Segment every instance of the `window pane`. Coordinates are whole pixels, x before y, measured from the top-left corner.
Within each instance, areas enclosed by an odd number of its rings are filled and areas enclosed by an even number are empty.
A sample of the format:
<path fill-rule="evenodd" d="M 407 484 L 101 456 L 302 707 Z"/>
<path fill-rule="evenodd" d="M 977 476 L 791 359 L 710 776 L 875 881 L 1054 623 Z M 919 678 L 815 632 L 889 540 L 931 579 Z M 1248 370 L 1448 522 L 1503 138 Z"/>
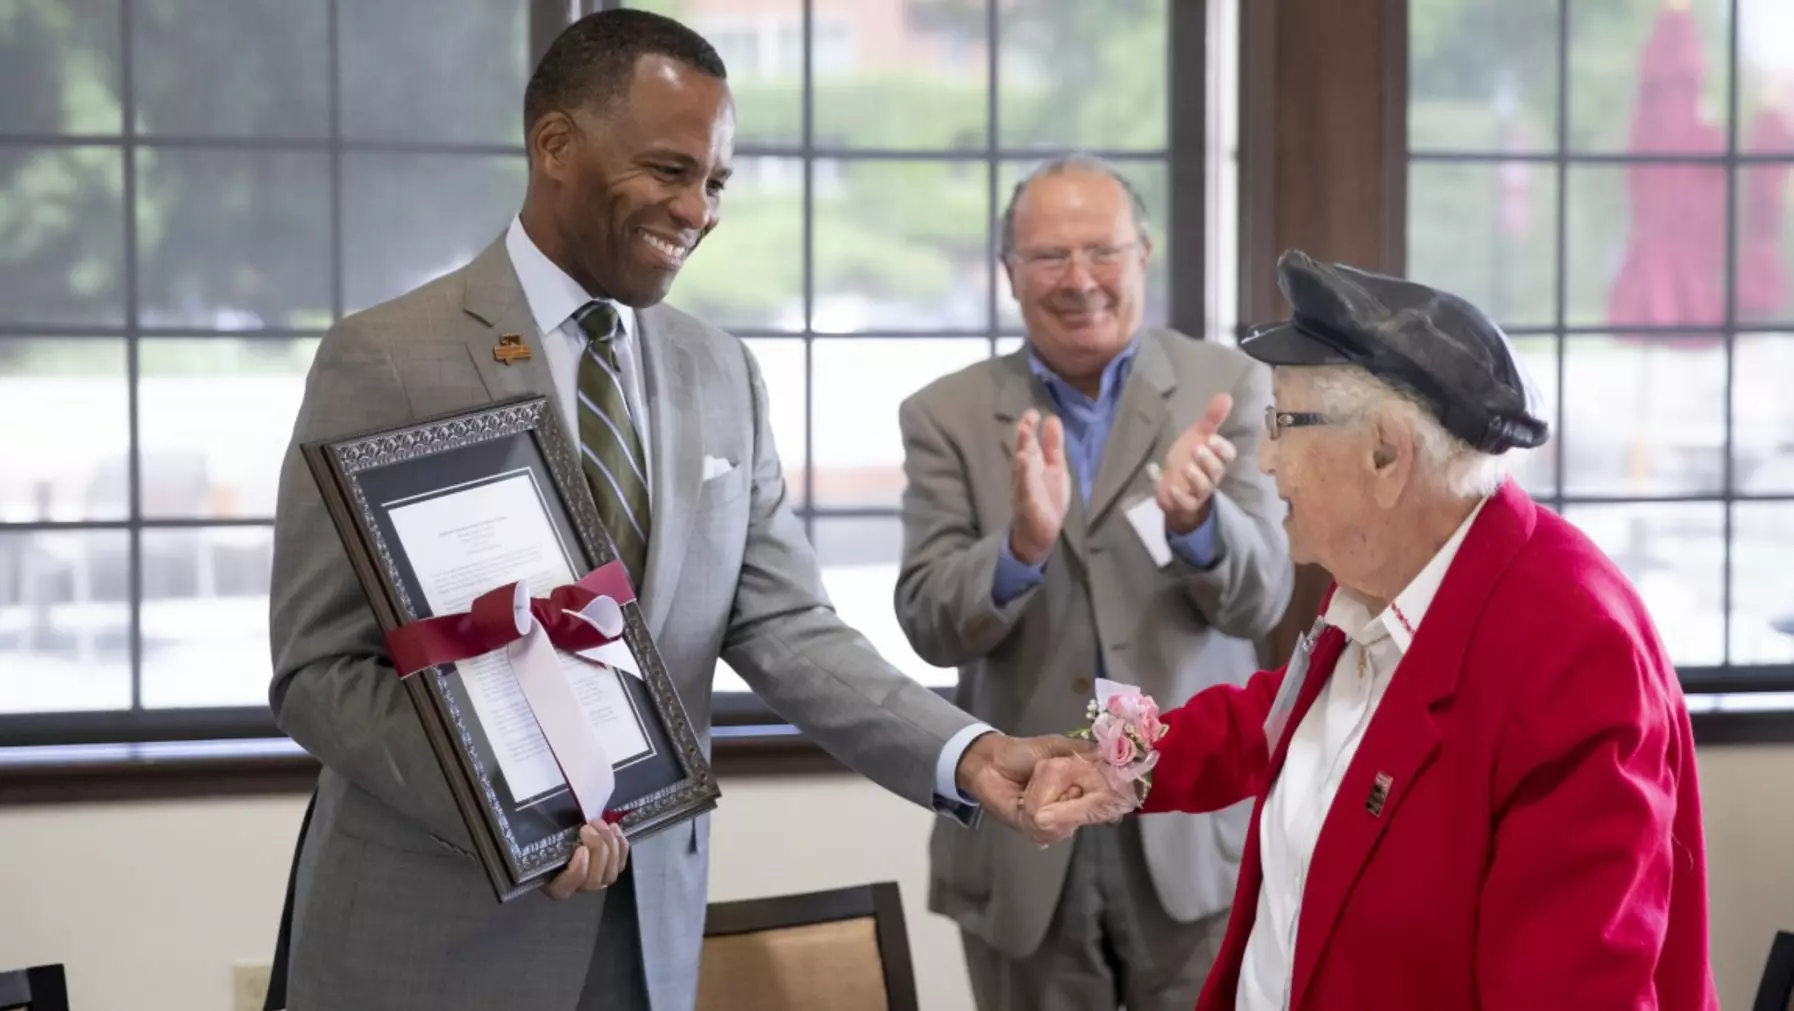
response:
<path fill-rule="evenodd" d="M 1169 0 L 1012 0 L 1001 7 L 999 21 L 999 137 L 1002 148 L 1028 147 L 1161 150 L 1167 146 L 1168 46 Z"/>
<path fill-rule="evenodd" d="M 0 431 L 7 432 L 4 466 L 0 466 L 0 522 L 69 521 L 124 519 L 129 515 L 128 461 L 130 425 L 124 342 L 117 340 L 63 338 L 59 339 L 0 339 Z"/>
<path fill-rule="evenodd" d="M 813 385 L 815 494 L 817 506 L 897 508 L 904 484 L 902 446 L 897 414 L 900 401 L 937 378 L 989 357 L 989 342 L 982 338 L 930 339 L 819 339 L 813 343 Z"/>
<path fill-rule="evenodd" d="M 143 570 L 142 634 L 143 638 L 142 700 L 145 707 L 265 706 L 271 673 L 268 639 L 269 580 L 272 549 L 272 528 L 248 526 L 146 529 L 142 534 Z"/>
<path fill-rule="evenodd" d="M 1556 318 L 1556 170 L 1549 164 L 1521 162 L 1419 162 L 1411 165 L 1409 176 L 1408 261 L 1410 277 L 1465 297 L 1506 326 L 1553 324 Z"/>
<path fill-rule="evenodd" d="M 1005 355 L 1021 349 L 1026 343 L 1024 336 L 1001 336 L 997 338 L 995 349 L 995 355 L 1000 356 Z"/>
<path fill-rule="evenodd" d="M 1732 0 L 1692 0 L 1684 5 L 1657 0 L 1610 0 L 1591 2 L 1569 2 L 1571 36 L 1568 42 L 1570 101 L 1569 139 L 1573 150 L 1638 153 L 1722 153 L 1726 145 L 1727 123 L 1729 12 Z"/>
<path fill-rule="evenodd" d="M 767 391 L 769 419 L 786 483 L 790 503 L 795 510 L 806 505 L 804 475 L 807 448 L 805 434 L 806 414 L 805 349 L 803 340 L 796 338 L 766 338 L 745 340 L 760 369 Z"/>
<path fill-rule="evenodd" d="M 138 250 L 143 301 L 142 320 L 145 325 L 229 329 L 281 326 L 323 329 L 331 319 L 329 153 L 158 149 L 139 151 Z"/>
<path fill-rule="evenodd" d="M 1733 504 L 1731 664 L 1794 663 L 1794 589 L 1786 576 L 1794 564 L 1794 541 L 1787 532 L 1794 529 L 1794 502 Z"/>
<path fill-rule="evenodd" d="M 141 343 L 138 391 L 143 515 L 150 518 L 272 518 L 275 511 L 279 473 L 302 397 L 306 374 L 319 342 L 314 339 L 284 340 L 218 338 L 146 339 Z"/>
<path fill-rule="evenodd" d="M 815 164 L 814 264 L 817 272 L 814 329 L 827 332 L 980 328 L 988 325 L 990 256 L 987 227 L 990 220 L 988 168 L 982 163 L 819 159 Z"/>
<path fill-rule="evenodd" d="M 343 154 L 344 294 L 347 311 L 354 311 L 398 296 L 434 278 L 464 266 L 502 235 L 521 205 L 528 170 L 522 156 L 425 155 L 351 152 Z"/>
<path fill-rule="evenodd" d="M 1510 338 L 1520 362 L 1529 375 L 1538 396 L 1538 402 L 1534 408 L 1550 426 L 1550 438 L 1545 444 L 1529 451 L 1511 451 L 1519 454 L 1512 464 L 1514 476 L 1529 493 L 1536 497 L 1550 497 L 1556 495 L 1555 441 L 1563 436 L 1556 416 L 1558 385 L 1555 338 L 1550 336 L 1520 336 Z"/>
<path fill-rule="evenodd" d="M 1565 357 L 1565 492 L 1570 495 L 1628 495 L 1647 496 L 1717 493 L 1723 488 L 1725 357 L 1723 344 L 1690 347 L 1665 338 L 1629 339 L 1578 335 L 1570 337 Z"/>
<path fill-rule="evenodd" d="M 1568 320 L 1573 325 L 1718 326 L 1725 316 L 1725 170 L 1718 166 L 1672 163 L 1611 166 L 1573 166 L 1569 171 L 1567 258 Z"/>
<path fill-rule="evenodd" d="M 327 137 L 330 127 L 327 4 L 286 0 L 139 0 L 132 5 L 133 84 L 137 132 L 144 134 Z"/>
<path fill-rule="evenodd" d="M 817 4 L 813 34 L 815 136 L 818 145 L 897 149 L 988 148 L 989 57 L 984 4 L 943 4 L 935 0 L 907 0 L 900 2 L 844 5 Z"/>
<path fill-rule="evenodd" d="M 1563 515 L 1583 530 L 1619 567 L 1636 586 L 1676 666 L 1717 666 L 1724 661 L 1721 590 L 1723 578 L 1723 503 L 1568 506 Z"/>
<path fill-rule="evenodd" d="M 117 149 L 100 147 L 36 148 L 0 144 L 0 322 L 17 323 L 120 325 L 125 321 L 124 270 L 123 157 Z"/>
<path fill-rule="evenodd" d="M 824 518 L 815 522 L 815 541 L 826 591 L 843 621 L 863 634 L 884 659 L 914 679 L 931 686 L 953 686 L 957 681 L 956 669 L 935 667 L 917 658 L 897 622 L 893 606 L 893 595 L 901 562 L 902 534 L 900 521 L 895 517 L 861 518 Z"/>
<path fill-rule="evenodd" d="M 1745 494 L 1794 494 L 1794 399 L 1789 396 L 1789 379 L 1794 376 L 1794 336 L 1778 334 L 1774 335 L 1739 335 L 1736 339 L 1733 372 L 1733 434 L 1735 490 Z"/>
<path fill-rule="evenodd" d="M 1739 146 L 1743 151 L 1759 153 L 1794 154 L 1794 43 L 1794 5 L 1782 0 L 1738 0 L 1740 58 L 1740 113 Z"/>
<path fill-rule="evenodd" d="M 796 144 L 802 140 L 803 21 L 802 0 L 757 0 L 747 3 L 712 0 L 627 0 L 624 6 L 650 10 L 676 18 L 704 35 L 724 60 L 737 110 L 737 145 L 760 143 Z M 819 4 L 818 15 L 842 7 L 825 1 Z"/>
<path fill-rule="evenodd" d="M 11 0 L 0 20 L 0 66 L 5 68 L 5 86 L 0 88 L 0 133 L 118 135 L 122 128 L 122 108 L 119 97 L 121 11 L 118 0 Z"/>
<path fill-rule="evenodd" d="M 1146 297 L 1143 326 L 1164 326 L 1168 317 L 1169 289 L 1171 284 L 1169 268 L 1173 256 L 1168 229 L 1170 188 L 1167 164 L 1162 159 L 1148 160 L 1120 160 L 1110 163 L 1139 194 L 1147 209 L 1147 233 L 1153 244 L 1148 266 Z M 1000 248 L 1001 219 L 1014 195 L 1014 189 L 1038 164 L 1037 160 L 1003 162 L 999 168 L 998 193 L 999 205 L 993 209 L 993 231 L 998 237 L 992 242 L 993 257 Z M 1021 314 L 1006 275 L 998 278 L 998 323 L 1004 329 L 1019 329 L 1023 326 Z"/>
<path fill-rule="evenodd" d="M 1794 323 L 1794 186 L 1794 158 L 1786 161 L 1748 163 L 1738 167 L 1734 192 L 1736 201 L 1736 277 L 1733 285 L 1736 319 L 1743 324 Z M 1794 35 L 1787 48 L 1794 52 Z M 1794 83 L 1790 83 L 1790 95 L 1794 95 Z"/>
<path fill-rule="evenodd" d="M 1788 44 L 1794 37 L 1794 6 L 1785 0 L 1738 0 L 1738 93 L 1744 117 L 1738 120 L 1738 144 L 1742 149 L 1767 154 L 1794 154 L 1794 97 L 1794 48 Z"/>
<path fill-rule="evenodd" d="M 531 71 L 528 29 L 529 4 L 510 0 L 457 0 L 449 14 L 438 0 L 338 0 L 342 131 L 351 139 L 522 144 L 522 96 Z"/>
<path fill-rule="evenodd" d="M 669 293 L 668 302 L 723 328 L 802 331 L 804 324 L 803 287 L 803 162 L 799 159 L 739 158 L 722 200 L 720 223 L 691 254 Z"/>
<path fill-rule="evenodd" d="M 1552 150 L 1556 144 L 1558 93 L 1557 33 L 1559 0 L 1432 0 L 1409 6 L 1410 72 L 1409 97 L 1409 144 L 1414 149 L 1498 152 Z"/>
<path fill-rule="evenodd" d="M 0 532 L 0 712 L 119 709 L 130 706 L 130 563 L 128 534 L 121 530 L 66 532 Z"/>

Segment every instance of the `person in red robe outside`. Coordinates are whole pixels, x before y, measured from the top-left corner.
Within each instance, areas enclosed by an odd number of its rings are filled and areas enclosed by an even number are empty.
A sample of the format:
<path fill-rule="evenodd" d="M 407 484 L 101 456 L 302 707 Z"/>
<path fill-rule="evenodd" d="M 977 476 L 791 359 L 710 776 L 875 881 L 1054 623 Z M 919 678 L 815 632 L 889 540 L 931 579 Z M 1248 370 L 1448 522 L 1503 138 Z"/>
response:
<path fill-rule="evenodd" d="M 1290 253 L 1279 260 L 1280 283 L 1294 314 L 1243 339 L 1241 349 L 1273 367 L 1275 400 L 1259 455 L 1289 507 L 1285 521 L 1296 560 L 1320 564 L 1335 578 L 1318 618 L 1285 667 L 1204 691 L 1168 712 L 1144 801 L 1091 756 L 1056 759 L 1037 769 L 1023 807 L 1040 827 L 1058 829 L 1162 811 L 1211 811 L 1249 798 L 1255 804 L 1227 935 L 1197 1007 L 1203 1011 L 1716 1010 L 1708 953 L 1707 884 L 1694 739 L 1675 671 L 1635 588 L 1582 532 L 1530 499 L 1504 472 L 1508 451 L 1542 446 L 1548 434 L 1506 335 L 1477 308 L 1447 292 Z"/>

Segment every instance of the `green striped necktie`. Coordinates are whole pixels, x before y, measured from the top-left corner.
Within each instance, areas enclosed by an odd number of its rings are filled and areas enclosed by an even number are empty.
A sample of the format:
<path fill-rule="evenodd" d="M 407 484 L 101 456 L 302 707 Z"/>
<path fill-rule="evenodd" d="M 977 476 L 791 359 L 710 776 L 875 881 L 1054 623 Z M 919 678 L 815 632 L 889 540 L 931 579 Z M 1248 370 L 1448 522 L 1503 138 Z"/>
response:
<path fill-rule="evenodd" d="M 577 378 L 579 435 L 583 467 L 601 518 L 612 539 L 618 558 L 625 564 L 633 585 L 640 589 L 645 567 L 650 526 L 649 497 L 645 456 L 638 432 L 631 420 L 624 392 L 617 342 L 624 336 L 618 311 L 610 302 L 594 299 L 576 313 L 575 319 L 590 341 L 580 358 Z"/>

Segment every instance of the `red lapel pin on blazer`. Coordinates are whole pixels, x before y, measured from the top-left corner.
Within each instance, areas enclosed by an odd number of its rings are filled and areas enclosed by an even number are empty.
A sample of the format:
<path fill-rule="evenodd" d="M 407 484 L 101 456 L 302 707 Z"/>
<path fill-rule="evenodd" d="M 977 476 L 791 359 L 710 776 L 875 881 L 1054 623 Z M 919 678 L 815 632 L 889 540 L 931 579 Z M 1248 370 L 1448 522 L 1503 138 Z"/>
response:
<path fill-rule="evenodd" d="M 533 355 L 528 345 L 524 344 L 521 334 L 503 334 L 494 349 L 495 360 L 504 364 L 509 365 L 516 361 L 529 360 Z"/>
<path fill-rule="evenodd" d="M 1388 797 L 1393 781 L 1392 777 L 1387 773 L 1379 772 L 1376 776 L 1366 803 L 1366 810 L 1374 817 L 1380 817 Z"/>

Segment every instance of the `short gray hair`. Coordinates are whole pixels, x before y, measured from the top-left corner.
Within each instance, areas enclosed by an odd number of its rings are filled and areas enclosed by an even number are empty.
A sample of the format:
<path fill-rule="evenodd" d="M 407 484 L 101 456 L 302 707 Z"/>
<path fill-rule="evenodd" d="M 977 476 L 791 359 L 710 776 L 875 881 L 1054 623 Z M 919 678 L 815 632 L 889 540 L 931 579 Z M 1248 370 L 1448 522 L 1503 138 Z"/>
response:
<path fill-rule="evenodd" d="M 1079 152 L 1074 152 L 1053 157 L 1034 166 L 1013 188 L 1001 219 L 999 256 L 1006 259 L 1015 252 L 1015 214 L 1017 205 L 1030 184 L 1041 178 L 1075 172 L 1083 172 L 1106 177 L 1116 182 L 1128 196 L 1136 229 L 1143 238 L 1149 234 L 1150 219 L 1144 200 L 1132 183 L 1107 161 L 1097 156 Z"/>
<path fill-rule="evenodd" d="M 1444 428 L 1417 394 L 1386 382 L 1356 365 L 1306 367 L 1321 412 L 1342 417 L 1362 417 L 1382 410 L 1410 424 L 1415 436 L 1419 470 L 1455 499 L 1478 499 L 1494 494 L 1508 475 L 1511 458 L 1516 451 L 1498 455 L 1481 452 Z"/>

